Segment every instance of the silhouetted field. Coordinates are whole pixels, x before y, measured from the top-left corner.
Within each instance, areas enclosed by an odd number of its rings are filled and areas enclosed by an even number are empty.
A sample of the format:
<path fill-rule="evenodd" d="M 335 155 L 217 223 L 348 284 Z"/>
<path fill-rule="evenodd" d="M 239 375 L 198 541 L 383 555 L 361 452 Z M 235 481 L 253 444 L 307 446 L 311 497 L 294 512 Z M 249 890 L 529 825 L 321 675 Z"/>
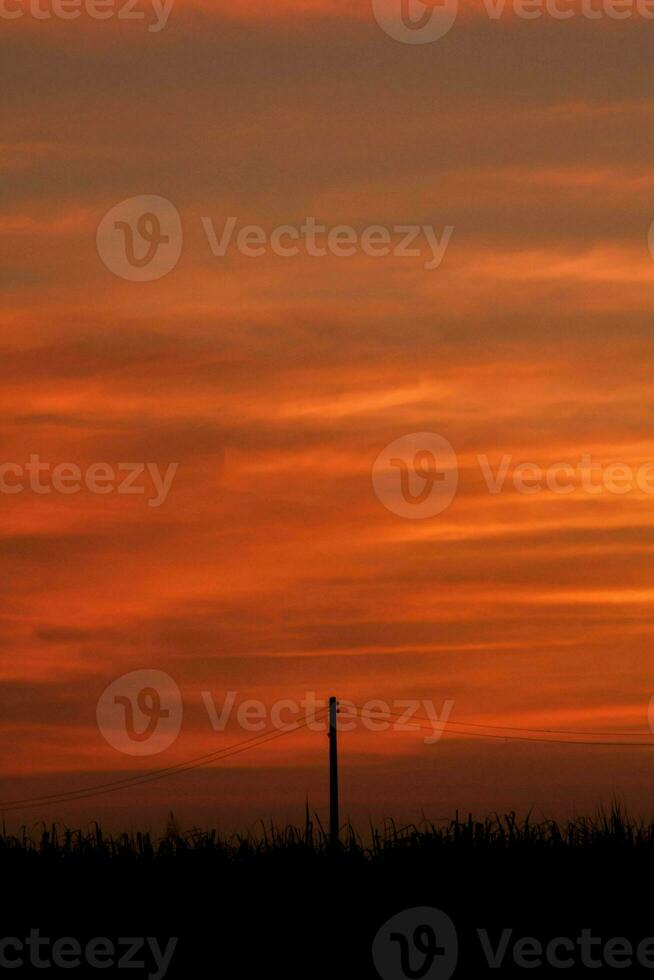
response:
<path fill-rule="evenodd" d="M 616 807 L 611 813 L 564 823 L 518 820 L 514 815 L 397 827 L 392 821 L 363 835 L 346 826 L 340 847 L 331 847 L 319 823 L 308 819 L 304 827 L 262 827 L 259 833 L 226 837 L 214 831 L 179 832 L 173 821 L 158 840 L 147 834 L 105 835 L 98 826 L 84 832 L 55 828 L 0 837 L 0 875 L 6 892 L 16 897 L 3 916 L 3 936 L 25 936 L 32 927 L 49 936 L 73 936 L 83 943 L 90 937 L 158 937 L 163 948 L 169 937 L 179 937 L 166 977 L 240 976 L 256 977 L 279 973 L 286 978 L 324 976 L 357 978 L 378 977 L 370 955 L 373 939 L 385 921 L 404 909 L 427 906 L 441 909 L 453 920 L 459 935 L 458 967 L 455 975 L 523 975 L 526 968 L 513 961 L 513 943 L 534 936 L 544 947 L 555 937 L 567 937 L 575 945 L 574 962 L 565 968 L 567 976 L 586 976 L 590 967 L 581 962 L 578 939 L 585 928 L 601 939 L 591 954 L 601 956 L 606 942 L 624 938 L 635 948 L 654 933 L 654 919 L 650 895 L 654 856 L 654 823 L 632 821 Z M 484 930 L 495 950 L 505 930 L 512 930 L 501 968 L 489 970 L 477 930 Z M 561 968 L 545 962 L 531 973 L 560 976 Z M 654 974 L 635 959 L 628 973 Z"/>
<path fill-rule="evenodd" d="M 215 830 L 181 830 L 172 814 L 164 833 L 159 838 L 147 833 L 134 832 L 115 835 L 105 833 L 97 823 L 87 831 L 44 825 L 30 832 L 24 826 L 19 834 L 0 833 L 0 859 L 4 866 L 57 867 L 86 864 L 146 866 L 213 862 L 228 866 L 259 864 L 278 859 L 367 864 L 397 860 L 399 855 L 415 854 L 430 859 L 435 855 L 514 851 L 518 848 L 523 852 L 599 849 L 646 852 L 654 847 L 654 822 L 632 819 L 617 806 L 608 813 L 601 811 L 594 817 L 582 817 L 562 823 L 555 820 L 535 821 L 529 816 L 521 819 L 514 813 L 489 817 L 481 821 L 469 817 L 440 823 L 425 820 L 420 824 L 399 825 L 393 820 L 386 821 L 382 828 L 369 827 L 364 834 L 348 824 L 342 829 L 340 846 L 333 848 L 319 819 L 307 818 L 304 827 L 289 826 L 282 828 L 261 822 L 259 832 L 226 836 Z"/>

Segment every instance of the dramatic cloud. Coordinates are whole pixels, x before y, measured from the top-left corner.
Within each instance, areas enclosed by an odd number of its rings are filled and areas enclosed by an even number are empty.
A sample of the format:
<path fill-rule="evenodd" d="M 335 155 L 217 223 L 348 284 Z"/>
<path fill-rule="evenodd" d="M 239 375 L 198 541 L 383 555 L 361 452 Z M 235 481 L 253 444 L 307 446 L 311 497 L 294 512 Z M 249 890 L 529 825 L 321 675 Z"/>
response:
<path fill-rule="evenodd" d="M 179 2 L 166 29 L 153 36 L 138 24 L 15 21 L 3 24 L 2 48 L 0 460 L 4 485 L 22 490 L 1 493 L 2 799 L 75 788 L 210 752 L 247 736 L 234 722 L 215 733 L 203 705 L 202 691 L 271 703 L 311 691 L 363 703 L 371 698 L 453 700 L 452 719 L 507 726 L 648 731 L 654 496 L 635 482 L 627 492 L 590 492 L 582 485 L 583 457 L 591 457 L 595 482 L 616 462 L 637 473 L 654 461 L 651 314 L 654 267 L 647 236 L 654 213 L 651 167 L 653 103 L 642 95 L 652 67 L 647 22 L 493 22 L 472 4 L 447 37 L 432 45 L 403 46 L 383 34 L 366 3 L 288 0 L 273 3 Z M 643 805 L 643 750 L 521 745 L 451 736 L 425 747 L 420 734 L 358 731 L 343 736 L 344 797 L 351 813 L 419 814 L 422 809 L 589 806 L 616 793 Z M 204 773 L 28 816 L 159 820 L 174 798 L 184 819 L 243 823 L 269 813 L 300 819 L 306 793 L 324 803 L 324 735 L 303 731 Z M 420 255 L 276 255 L 212 254 L 205 221 L 220 231 L 231 215 L 245 225 L 300 227 L 309 215 L 328 228 L 415 225 L 454 230 L 437 269 L 424 238 Z M 186 723 L 174 747 L 145 763 L 112 750 L 95 725 L 96 700 L 114 677 L 143 667 L 167 671 L 183 690 Z M 129 282 L 108 271 L 96 248 L 96 227 L 109 208 L 136 195 L 164 195 L 181 214 L 184 242 L 178 266 L 155 282 Z M 387 443 L 415 432 L 439 432 L 459 457 L 459 490 L 448 509 L 425 521 L 392 514 L 373 491 L 372 466 Z M 71 463 L 81 474 L 77 490 L 35 489 L 24 474 L 34 455 L 49 469 Z M 130 493 L 90 488 L 85 476 L 97 466 L 140 466 Z M 551 489 L 544 475 L 556 464 L 574 473 L 571 491 Z M 543 470 L 537 493 L 519 488 L 522 464 Z M 170 483 L 157 506 L 157 481 L 174 465 Z M 506 465 L 499 493 L 488 486 Z"/>

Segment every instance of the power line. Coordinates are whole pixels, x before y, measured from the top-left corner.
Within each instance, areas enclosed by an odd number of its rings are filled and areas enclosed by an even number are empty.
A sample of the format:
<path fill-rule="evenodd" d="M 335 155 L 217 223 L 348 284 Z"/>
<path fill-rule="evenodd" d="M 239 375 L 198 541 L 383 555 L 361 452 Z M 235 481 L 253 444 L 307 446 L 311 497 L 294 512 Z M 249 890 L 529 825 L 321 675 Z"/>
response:
<path fill-rule="evenodd" d="M 305 728 L 326 714 L 326 709 L 320 709 L 310 718 L 284 730 L 257 734 L 220 750 L 216 750 L 171 766 L 76 790 L 71 790 L 61 793 L 0 802 L 0 810 L 5 812 L 47 804 L 74 802 L 113 792 L 146 784 L 178 773 L 191 771 L 213 762 L 217 762 Z M 550 744 L 615 747 L 654 747 L 654 741 L 616 741 L 615 738 L 628 738 L 639 733 L 633 732 L 594 732 L 552 729 L 535 729 L 467 722 L 448 721 L 437 722 L 441 732 L 452 736 Z M 413 728 L 435 734 L 434 720 L 416 714 L 407 719 L 406 715 L 388 710 L 383 713 L 388 717 L 399 719 L 411 724 Z M 373 710 L 350 702 L 364 716 L 373 714 Z M 551 738 L 552 735 L 566 735 L 572 738 Z M 428 722 L 428 727 L 413 722 Z M 588 737 L 605 740 L 588 741 Z M 524 734 L 505 734 L 507 732 Z M 451 728 L 464 730 L 446 730 Z"/>
<path fill-rule="evenodd" d="M 35 797 L 20 801 L 10 801 L 0 804 L 0 810 L 8 811 L 25 807 L 39 806 L 43 803 L 59 803 L 76 801 L 141 785 L 181 772 L 192 771 L 212 761 L 219 761 L 249 749 L 292 733 L 308 725 L 309 721 L 298 724 L 295 728 L 273 733 L 263 733 L 255 738 L 247 739 L 223 750 L 219 750 L 194 760 L 189 760 L 174 767 L 153 771 L 149 773 L 110 783 L 46 797 Z"/>
<path fill-rule="evenodd" d="M 62 793 L 9 801 L 5 804 L 0 803 L 0 807 L 31 802 L 46 802 L 82 792 L 101 790 L 117 786 L 127 785 L 133 782 L 138 782 L 150 777 L 156 777 L 173 774 L 177 771 L 183 771 L 185 767 L 199 765 L 208 762 L 226 752 L 249 743 L 255 743 L 270 733 L 263 732 L 250 737 L 232 745 L 219 750 L 214 750 L 207 754 L 189 759 L 171 766 L 152 770 L 105 783 L 98 784 L 78 790 L 72 790 Z M 321 713 L 325 713 L 326 708 L 321 712 L 317 712 L 316 717 Z"/>
<path fill-rule="evenodd" d="M 620 737 L 630 737 L 634 735 L 645 735 L 648 733 L 638 732 L 604 732 L 573 730 L 543 729 L 533 729 L 525 727 L 502 726 L 487 724 L 468 722 L 456 722 L 447 720 L 446 724 L 478 728 L 523 732 L 527 732 L 531 734 L 545 734 L 593 736 L 600 736 L 609 738 Z M 422 718 L 426 721 L 431 720 Z"/>
<path fill-rule="evenodd" d="M 556 744 L 615 747 L 621 746 L 654 748 L 654 742 L 596 741 L 560 739 L 556 738 L 543 738 L 533 737 L 533 735 L 544 734 L 550 734 L 545 730 L 515 729 L 506 729 L 513 731 L 525 731 L 531 733 L 527 735 L 519 735 L 489 734 L 477 731 L 451 731 L 446 733 L 445 729 L 450 725 L 464 726 L 469 723 L 445 721 L 437 723 L 444 733 L 454 736 L 465 737 L 498 739 L 503 740 L 536 742 L 542 744 Z M 434 732 L 434 720 L 418 716 L 412 716 L 412 720 L 430 722 L 430 729 L 420 725 L 413 725 L 417 729 Z M 410 723 L 405 714 L 401 714 L 390 711 L 385 711 L 387 716 L 405 720 Z M 555 734 L 583 735 L 595 733 L 571 732 L 559 732 Z M 613 738 L 617 734 L 628 734 L 626 733 L 597 733 L 599 735 Z M 363 712 L 370 710 L 354 704 L 357 709 Z M 500 731 L 496 726 L 487 726 L 477 725 L 473 727 L 490 727 Z"/>
<path fill-rule="evenodd" d="M 29 808 L 47 803 L 53 804 L 76 801 L 146 784 L 168 776 L 197 769 L 211 761 L 217 762 L 250 749 L 293 733 L 316 721 L 325 710 L 315 712 L 313 717 L 290 728 L 277 732 L 262 733 L 244 740 L 234 745 L 169 767 L 91 787 L 48 796 L 33 797 L 0 803 L 0 810 L 8 812 L 17 809 Z"/>

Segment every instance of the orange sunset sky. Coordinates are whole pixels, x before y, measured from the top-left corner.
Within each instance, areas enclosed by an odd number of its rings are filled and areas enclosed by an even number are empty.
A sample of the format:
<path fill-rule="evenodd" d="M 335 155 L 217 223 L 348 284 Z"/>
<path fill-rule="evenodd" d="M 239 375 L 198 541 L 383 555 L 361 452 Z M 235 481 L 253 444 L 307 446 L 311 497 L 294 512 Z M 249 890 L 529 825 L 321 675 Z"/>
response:
<path fill-rule="evenodd" d="M 489 494 L 477 461 L 576 465 L 583 454 L 637 468 L 654 460 L 652 381 L 654 274 L 647 233 L 654 214 L 654 20 L 488 18 L 478 4 L 464 4 L 453 30 L 435 43 L 407 46 L 383 33 L 367 0 L 177 1 L 165 29 L 152 34 L 142 22 L 0 19 L 1 305 L 0 461 L 24 465 L 33 453 L 46 462 L 179 464 L 166 502 L 150 508 L 146 495 L 0 493 L 2 555 L 0 801 L 65 791 L 184 761 L 246 738 L 236 724 L 214 733 L 201 694 L 263 700 L 335 694 L 360 704 L 372 698 L 452 700 L 452 721 L 541 729 L 639 733 L 648 740 L 654 589 L 654 496 L 636 487 L 626 493 L 518 493 L 510 475 L 501 494 Z M 341 735 L 342 815 L 411 818 L 514 808 L 558 815 L 590 809 L 618 794 L 638 813 L 652 813 L 652 748 L 547 745 L 447 735 L 431 746 L 419 734 L 358 730 Z M 327 741 L 322 733 L 298 732 L 213 767 L 86 801 L 11 811 L 8 825 L 45 819 L 159 825 L 172 807 L 183 823 L 211 823 L 230 830 L 266 818 L 302 820 L 305 797 L 325 814 Z M 423 257 L 340 256 L 212 255 L 201 218 L 220 228 L 228 216 L 269 230 L 313 217 L 327 226 L 418 225 L 455 229 L 440 267 L 426 271 Z M 169 673 L 184 695 L 184 727 L 171 748 L 146 760 L 117 753 L 98 730 L 95 705 L 106 686 L 126 672 L 149 668 Z M 96 228 L 110 207 L 136 195 L 162 195 L 181 215 L 185 243 L 175 270 L 155 282 L 130 282 L 111 273 L 97 253 Z M 413 432 L 438 432 L 459 458 L 459 489 L 450 507 L 431 519 L 406 520 L 387 509 L 372 490 L 372 463 L 391 441 Z"/>

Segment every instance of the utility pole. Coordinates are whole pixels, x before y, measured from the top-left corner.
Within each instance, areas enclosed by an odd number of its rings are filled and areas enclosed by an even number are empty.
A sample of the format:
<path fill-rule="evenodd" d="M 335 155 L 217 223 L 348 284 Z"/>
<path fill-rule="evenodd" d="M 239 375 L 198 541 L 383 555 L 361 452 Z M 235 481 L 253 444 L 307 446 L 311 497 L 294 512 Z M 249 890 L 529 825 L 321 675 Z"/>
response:
<path fill-rule="evenodd" d="M 337 721 L 338 705 L 337 698 L 333 696 L 329 698 L 329 738 L 330 744 L 329 748 L 330 774 L 330 843 L 336 846 L 339 842 L 339 829 L 340 825 L 339 816 L 338 758 L 337 733 Z"/>

